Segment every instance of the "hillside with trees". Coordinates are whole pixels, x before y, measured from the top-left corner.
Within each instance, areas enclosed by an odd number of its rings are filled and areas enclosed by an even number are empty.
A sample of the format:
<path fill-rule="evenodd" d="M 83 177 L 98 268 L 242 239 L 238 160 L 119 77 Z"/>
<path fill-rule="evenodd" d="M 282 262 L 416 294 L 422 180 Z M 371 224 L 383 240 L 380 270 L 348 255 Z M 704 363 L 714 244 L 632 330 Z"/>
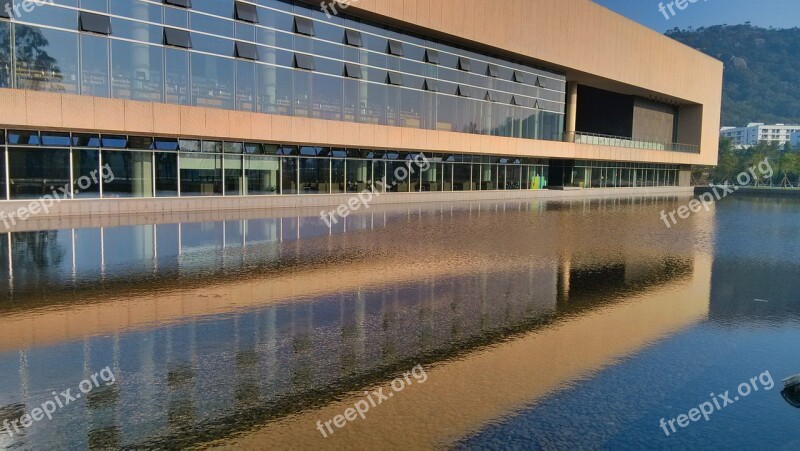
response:
<path fill-rule="evenodd" d="M 670 37 L 720 60 L 725 64 L 722 117 L 722 126 L 743 126 L 751 122 L 800 124 L 800 28 L 784 29 L 765 29 L 746 24 L 730 26 L 723 25 L 694 29 L 672 29 L 665 34 Z"/>

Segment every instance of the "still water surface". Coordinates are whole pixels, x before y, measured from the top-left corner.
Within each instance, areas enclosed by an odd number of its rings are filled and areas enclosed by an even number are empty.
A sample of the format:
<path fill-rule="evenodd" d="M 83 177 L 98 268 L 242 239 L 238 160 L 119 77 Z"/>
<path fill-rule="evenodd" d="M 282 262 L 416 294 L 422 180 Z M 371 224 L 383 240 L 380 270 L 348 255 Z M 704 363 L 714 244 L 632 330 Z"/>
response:
<path fill-rule="evenodd" d="M 283 213 L 263 217 L 34 231 L 0 235 L 0 420 L 13 420 L 63 391 L 108 366 L 116 379 L 12 437 L 0 434 L 0 446 L 28 448 L 139 448 L 199 446 L 293 448 L 536 448 L 748 448 L 797 449 L 800 445 L 800 413 L 781 398 L 782 379 L 800 372 L 800 202 L 736 197 L 669 230 L 658 216 L 662 209 L 672 210 L 687 199 L 617 199 L 399 206 L 352 216 L 330 231 L 318 217 Z M 775 381 L 773 390 L 761 390 L 667 437 L 658 422 L 677 416 L 767 370 Z M 317 426 L 419 363 L 428 376 L 324 439 Z"/>

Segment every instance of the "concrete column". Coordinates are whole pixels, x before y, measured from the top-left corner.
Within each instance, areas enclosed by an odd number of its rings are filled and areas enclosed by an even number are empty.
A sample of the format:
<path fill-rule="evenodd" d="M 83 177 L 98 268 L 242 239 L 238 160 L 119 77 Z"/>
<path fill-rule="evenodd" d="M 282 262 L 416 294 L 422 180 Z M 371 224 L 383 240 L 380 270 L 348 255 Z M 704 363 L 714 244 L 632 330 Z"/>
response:
<path fill-rule="evenodd" d="M 578 84 L 574 82 L 568 82 L 567 87 L 567 98 L 566 121 L 566 130 L 568 139 L 572 137 L 571 132 L 576 132 L 577 114 L 578 90 Z"/>

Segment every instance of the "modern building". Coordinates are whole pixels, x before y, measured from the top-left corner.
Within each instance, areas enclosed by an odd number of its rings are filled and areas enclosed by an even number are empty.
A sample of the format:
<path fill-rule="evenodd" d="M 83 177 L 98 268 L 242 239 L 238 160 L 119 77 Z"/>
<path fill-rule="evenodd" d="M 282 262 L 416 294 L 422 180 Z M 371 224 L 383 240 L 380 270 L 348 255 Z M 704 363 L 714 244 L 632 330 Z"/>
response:
<path fill-rule="evenodd" d="M 781 146 L 793 141 L 792 135 L 800 133 L 800 125 L 787 125 L 783 124 L 767 125 L 763 123 L 751 123 L 744 127 L 723 127 L 720 132 L 721 136 L 732 140 L 733 144 L 738 147 L 748 147 L 756 145 L 760 142 L 772 143 L 776 142 Z"/>
<path fill-rule="evenodd" d="M 3 152 L 0 194 L 13 209 L 14 202 L 63 192 L 69 204 L 122 205 L 124 198 L 149 198 L 133 208 L 205 208 L 212 204 L 251 207 L 289 196 L 299 205 L 303 195 L 351 193 L 371 188 L 404 193 L 435 192 L 478 196 L 478 191 L 527 193 L 549 187 L 619 188 L 688 186 L 691 165 L 716 165 L 723 64 L 587 0 L 476 1 L 410 0 L 352 0 L 346 3 L 279 0 L 60 0 L 36 3 L 0 0 L 0 147 Z M 421 154 L 431 164 L 413 170 Z M 192 197 L 194 201 L 156 201 Z"/>
<path fill-rule="evenodd" d="M 800 144 L 800 131 L 795 131 L 797 132 L 792 133 L 790 141 L 793 148 L 797 148 Z"/>

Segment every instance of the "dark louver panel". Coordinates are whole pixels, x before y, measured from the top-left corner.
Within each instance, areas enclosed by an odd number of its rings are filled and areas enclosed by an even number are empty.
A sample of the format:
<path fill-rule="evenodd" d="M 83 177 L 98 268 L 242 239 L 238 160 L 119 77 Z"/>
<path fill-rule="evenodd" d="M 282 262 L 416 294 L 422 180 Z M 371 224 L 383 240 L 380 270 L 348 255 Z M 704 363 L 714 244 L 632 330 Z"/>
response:
<path fill-rule="evenodd" d="M 394 41 L 390 40 L 388 48 L 389 54 L 397 56 L 404 56 L 404 52 L 402 43 L 398 41 Z"/>
<path fill-rule="evenodd" d="M 164 28 L 164 43 L 165 45 L 183 48 L 187 48 L 187 49 L 192 47 L 191 37 L 188 31 L 170 28 Z"/>
<path fill-rule="evenodd" d="M 349 78 L 359 79 L 363 79 L 362 67 L 354 63 L 345 63 L 345 76 Z"/>
<path fill-rule="evenodd" d="M 250 4 L 236 1 L 235 6 L 235 19 L 251 23 L 258 23 L 258 15 L 257 10 L 255 5 Z"/>
<path fill-rule="evenodd" d="M 439 92 L 439 89 L 438 80 L 426 79 L 424 83 L 424 89 L 427 91 L 435 92 Z"/>
<path fill-rule="evenodd" d="M 346 44 L 351 46 L 358 47 L 363 47 L 362 36 L 359 31 L 350 29 L 346 29 L 345 32 Z"/>
<path fill-rule="evenodd" d="M 239 58 L 247 59 L 257 61 L 259 57 L 258 49 L 255 44 L 243 42 L 236 42 L 235 47 L 235 56 Z"/>
<path fill-rule="evenodd" d="M 464 71 L 470 72 L 471 70 L 471 61 L 467 58 L 463 57 L 459 57 L 458 64 L 458 69 Z"/>
<path fill-rule="evenodd" d="M 310 55 L 297 53 L 294 58 L 294 64 L 295 68 L 313 71 L 315 68 L 314 58 Z"/>
<path fill-rule="evenodd" d="M 438 65 L 440 61 L 438 51 L 430 49 L 426 49 L 425 58 L 425 62 Z"/>
<path fill-rule="evenodd" d="M 404 86 L 404 80 L 402 74 L 394 72 L 389 72 L 388 75 L 388 83 L 391 85 L 400 86 Z"/>
<path fill-rule="evenodd" d="M 489 64 L 487 70 L 487 76 L 495 78 L 499 77 L 499 70 L 497 65 L 493 64 Z"/>
<path fill-rule="evenodd" d="M 111 35 L 111 28 L 110 17 L 108 16 L 85 12 L 81 12 L 79 19 L 80 31 L 89 32 L 107 35 Z"/>
<path fill-rule="evenodd" d="M 313 22 L 310 19 L 302 17 L 295 17 L 294 32 L 300 34 L 310 36 L 315 36 L 315 31 Z"/>
<path fill-rule="evenodd" d="M 190 8 L 191 6 L 191 0 L 164 0 L 163 4 L 169 5 L 186 8 Z"/>
<path fill-rule="evenodd" d="M 511 79 L 515 82 L 522 83 L 526 83 L 525 73 L 518 71 L 515 70 L 513 73 L 513 78 Z"/>
<path fill-rule="evenodd" d="M 472 91 L 470 87 L 462 85 L 457 86 L 457 90 L 456 94 L 459 96 L 464 97 L 472 97 Z"/>

